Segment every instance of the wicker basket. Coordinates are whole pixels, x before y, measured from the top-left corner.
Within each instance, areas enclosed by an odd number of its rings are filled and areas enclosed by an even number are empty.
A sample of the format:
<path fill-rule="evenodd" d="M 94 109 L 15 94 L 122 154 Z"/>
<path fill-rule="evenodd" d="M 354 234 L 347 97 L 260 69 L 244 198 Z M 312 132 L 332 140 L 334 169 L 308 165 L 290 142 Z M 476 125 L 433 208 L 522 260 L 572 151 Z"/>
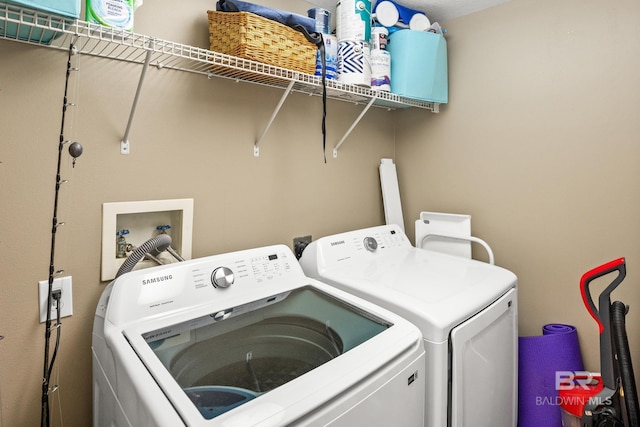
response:
<path fill-rule="evenodd" d="M 208 11 L 210 42 L 211 50 L 230 55 L 263 63 L 293 70 L 308 74 L 314 74 L 317 47 L 307 40 L 302 33 L 279 23 L 248 12 L 224 12 Z"/>

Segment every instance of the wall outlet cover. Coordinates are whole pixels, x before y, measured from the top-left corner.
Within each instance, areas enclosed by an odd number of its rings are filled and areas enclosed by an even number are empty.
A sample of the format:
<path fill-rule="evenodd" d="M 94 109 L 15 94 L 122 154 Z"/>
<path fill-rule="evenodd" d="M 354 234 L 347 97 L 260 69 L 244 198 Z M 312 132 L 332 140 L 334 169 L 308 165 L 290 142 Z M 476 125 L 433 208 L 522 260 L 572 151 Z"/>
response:
<path fill-rule="evenodd" d="M 71 316 L 73 311 L 72 306 L 72 278 L 70 275 L 65 277 L 55 278 L 52 285 L 52 290 L 56 290 L 60 289 L 62 292 L 60 303 L 60 313 L 61 317 L 66 317 Z M 40 323 L 46 322 L 47 312 L 48 288 L 48 280 L 39 281 L 39 301 Z M 50 319 L 54 321 L 57 317 L 57 311 L 54 300 L 52 300 Z"/>

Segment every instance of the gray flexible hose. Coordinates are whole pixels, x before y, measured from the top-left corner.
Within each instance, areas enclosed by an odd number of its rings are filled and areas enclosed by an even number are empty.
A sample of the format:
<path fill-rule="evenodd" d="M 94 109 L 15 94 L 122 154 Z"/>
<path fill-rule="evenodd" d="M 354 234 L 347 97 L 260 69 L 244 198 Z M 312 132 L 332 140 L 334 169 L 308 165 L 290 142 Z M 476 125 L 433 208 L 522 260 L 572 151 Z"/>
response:
<path fill-rule="evenodd" d="M 170 236 L 167 234 L 160 234 L 151 238 L 134 250 L 124 262 L 118 271 L 115 277 L 116 278 L 133 270 L 136 264 L 148 253 L 154 256 L 156 256 L 170 247 L 172 241 Z"/>

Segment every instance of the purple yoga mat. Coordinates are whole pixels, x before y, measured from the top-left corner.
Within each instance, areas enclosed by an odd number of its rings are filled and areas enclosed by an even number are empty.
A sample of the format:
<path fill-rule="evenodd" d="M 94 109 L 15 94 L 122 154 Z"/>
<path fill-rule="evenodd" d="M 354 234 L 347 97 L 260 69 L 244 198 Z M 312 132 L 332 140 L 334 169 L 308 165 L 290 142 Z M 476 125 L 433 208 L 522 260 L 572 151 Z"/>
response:
<path fill-rule="evenodd" d="M 561 409 L 556 388 L 556 371 L 583 371 L 584 368 L 578 340 L 577 330 L 574 326 L 559 324 L 549 324 L 542 327 L 543 336 L 519 337 L 519 367 L 518 390 L 519 394 L 518 427 L 562 427 L 561 414 Z"/>

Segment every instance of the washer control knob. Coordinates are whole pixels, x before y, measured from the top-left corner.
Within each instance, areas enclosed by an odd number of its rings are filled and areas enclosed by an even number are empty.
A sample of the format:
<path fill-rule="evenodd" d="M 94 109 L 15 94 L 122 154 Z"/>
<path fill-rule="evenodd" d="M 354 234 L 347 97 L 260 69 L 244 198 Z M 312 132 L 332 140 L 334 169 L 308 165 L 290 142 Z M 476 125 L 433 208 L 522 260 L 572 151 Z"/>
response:
<path fill-rule="evenodd" d="M 375 252 L 378 246 L 378 243 L 375 238 L 371 237 L 365 237 L 363 242 L 364 244 L 365 249 L 370 252 Z"/>
<path fill-rule="evenodd" d="M 230 268 L 226 267 L 217 267 L 213 272 L 211 276 L 211 281 L 213 286 L 217 288 L 226 288 L 234 283 L 234 273 Z"/>

